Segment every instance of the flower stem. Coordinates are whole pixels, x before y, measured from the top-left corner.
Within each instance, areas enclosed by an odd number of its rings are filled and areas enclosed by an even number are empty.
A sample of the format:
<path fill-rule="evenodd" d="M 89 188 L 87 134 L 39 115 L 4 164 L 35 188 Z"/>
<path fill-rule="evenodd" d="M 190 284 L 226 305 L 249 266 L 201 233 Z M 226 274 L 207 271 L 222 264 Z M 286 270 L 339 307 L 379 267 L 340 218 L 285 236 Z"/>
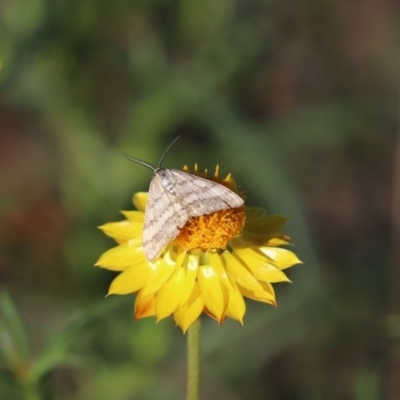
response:
<path fill-rule="evenodd" d="M 188 331 L 188 374 L 187 395 L 186 400 L 198 400 L 199 398 L 200 365 L 200 331 L 201 323 L 200 318 L 191 325 Z"/>

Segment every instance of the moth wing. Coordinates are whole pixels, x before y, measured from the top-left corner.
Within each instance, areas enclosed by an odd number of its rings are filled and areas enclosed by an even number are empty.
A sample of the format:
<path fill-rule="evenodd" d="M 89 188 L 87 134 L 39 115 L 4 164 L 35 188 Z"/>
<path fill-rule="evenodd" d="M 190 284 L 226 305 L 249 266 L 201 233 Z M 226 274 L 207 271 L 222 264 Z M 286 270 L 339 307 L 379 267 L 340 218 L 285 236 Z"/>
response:
<path fill-rule="evenodd" d="M 188 219 L 187 215 L 181 204 L 177 200 L 175 196 L 165 189 L 161 182 L 160 175 L 156 172 L 150 184 L 147 205 L 146 205 L 142 238 L 144 250 L 147 259 L 151 261 L 158 256 L 164 247 L 178 236 L 180 227 L 184 225 Z"/>
<path fill-rule="evenodd" d="M 175 201 L 181 204 L 181 209 L 185 210 L 186 223 L 188 219 L 194 217 L 232 208 L 241 207 L 244 203 L 243 199 L 233 191 L 221 184 L 186 172 L 167 168 L 164 172 L 166 178 L 160 180 L 163 185 L 168 184 L 168 189 L 177 197 Z M 185 224 L 177 226 L 181 227 Z"/>
<path fill-rule="evenodd" d="M 172 169 L 161 169 L 156 171 L 149 187 L 148 201 L 146 206 L 143 233 L 143 244 L 146 257 L 150 261 L 157 257 L 164 247 L 179 235 L 180 230 L 190 218 L 232 208 L 243 206 L 243 199 L 231 190 L 221 184 L 197 176 L 186 172 Z"/>

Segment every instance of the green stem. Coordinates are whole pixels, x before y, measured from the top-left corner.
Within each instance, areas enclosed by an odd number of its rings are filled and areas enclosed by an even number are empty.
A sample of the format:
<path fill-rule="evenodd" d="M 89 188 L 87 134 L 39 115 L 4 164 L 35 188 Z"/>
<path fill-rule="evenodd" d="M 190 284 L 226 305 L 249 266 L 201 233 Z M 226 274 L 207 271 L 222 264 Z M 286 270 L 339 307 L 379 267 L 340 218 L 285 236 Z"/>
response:
<path fill-rule="evenodd" d="M 198 400 L 199 398 L 200 365 L 200 331 L 201 323 L 200 318 L 191 325 L 188 331 L 188 375 L 187 396 L 186 400 Z"/>

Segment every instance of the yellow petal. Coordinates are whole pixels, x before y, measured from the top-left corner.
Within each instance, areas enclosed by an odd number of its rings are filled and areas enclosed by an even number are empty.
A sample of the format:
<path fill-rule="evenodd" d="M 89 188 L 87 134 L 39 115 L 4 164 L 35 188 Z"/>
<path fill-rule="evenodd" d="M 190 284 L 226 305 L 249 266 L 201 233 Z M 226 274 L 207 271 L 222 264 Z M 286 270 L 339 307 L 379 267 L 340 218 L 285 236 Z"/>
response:
<path fill-rule="evenodd" d="M 177 268 L 176 259 L 176 255 L 171 251 L 167 251 L 163 257 L 159 257 L 153 262 L 148 262 L 149 266 L 152 271 L 146 284 L 142 290 L 144 296 L 154 293 L 159 290 L 162 285 L 167 281 Z"/>
<path fill-rule="evenodd" d="M 142 246 L 138 247 L 138 241 L 132 240 L 127 243 L 120 245 L 109 250 L 102 254 L 99 259 L 94 266 L 99 266 L 108 269 L 117 271 L 121 271 L 131 266 L 133 266 L 139 263 L 145 262 L 145 257 Z"/>
<path fill-rule="evenodd" d="M 191 296 L 194 289 L 195 284 L 198 272 L 199 258 L 199 254 L 189 254 L 189 252 L 184 260 L 185 269 L 184 267 L 184 274 L 183 281 L 180 293 L 180 306 L 183 306 L 188 300 Z M 185 252 L 183 255 L 185 256 Z"/>
<path fill-rule="evenodd" d="M 183 332 L 185 333 L 192 323 L 199 318 L 204 309 L 204 301 L 200 291 L 198 283 L 196 283 L 194 287 L 190 297 L 186 303 L 178 310 L 174 314 L 174 318 L 178 326 L 180 326 Z"/>
<path fill-rule="evenodd" d="M 228 306 L 226 310 L 226 315 L 231 318 L 236 320 L 243 324 L 243 319 L 246 309 L 245 302 L 241 293 L 235 282 L 231 282 L 231 289 L 229 289 L 229 301 Z"/>
<path fill-rule="evenodd" d="M 146 192 L 137 192 L 133 197 L 133 203 L 135 206 L 139 211 L 143 211 L 145 210 L 148 198 L 148 193 Z"/>
<path fill-rule="evenodd" d="M 244 287 L 251 291 L 263 291 L 262 285 L 257 280 L 243 264 L 238 260 L 228 251 L 224 251 L 221 255 L 224 264 L 229 276 L 239 284 Z"/>
<path fill-rule="evenodd" d="M 142 211 L 122 211 L 122 213 L 129 221 L 130 222 L 136 224 L 142 224 L 143 226 L 144 218 L 144 212 Z"/>
<path fill-rule="evenodd" d="M 136 297 L 135 306 L 135 313 L 134 315 L 135 319 L 138 319 L 155 315 L 155 299 L 154 295 L 143 296 L 140 291 Z"/>
<path fill-rule="evenodd" d="M 243 263 L 250 269 L 256 279 L 261 281 L 270 282 L 281 282 L 285 281 L 290 282 L 290 281 L 284 273 L 269 262 L 268 258 L 257 253 L 257 252 L 250 248 L 251 249 L 234 249 L 234 255 Z"/>
<path fill-rule="evenodd" d="M 180 297 L 180 291 L 184 277 L 184 272 L 183 268 L 180 268 L 160 289 L 157 294 L 156 301 L 155 310 L 156 316 L 158 321 L 169 316 L 178 308 Z"/>
<path fill-rule="evenodd" d="M 221 255 L 215 252 L 209 252 L 208 251 L 207 256 L 209 263 L 213 267 L 215 271 L 218 275 L 220 280 L 227 288 L 231 288 L 231 284 L 228 278 L 227 272 L 222 260 Z"/>
<path fill-rule="evenodd" d="M 280 248 L 260 247 L 260 251 L 272 260 L 274 265 L 275 265 L 282 270 L 290 267 L 301 262 L 296 255 L 292 252 L 288 250 Z"/>
<path fill-rule="evenodd" d="M 142 234 L 142 224 L 135 224 L 127 220 L 117 222 L 109 223 L 103 225 L 99 227 L 105 234 L 115 239 L 119 242 L 124 242 L 128 241 L 133 238 L 140 238 Z"/>
<path fill-rule="evenodd" d="M 152 272 L 149 267 L 147 262 L 143 262 L 128 268 L 117 276 L 112 282 L 109 288 L 108 294 L 124 294 L 133 293 L 141 289 L 145 285 L 149 278 Z"/>
<path fill-rule="evenodd" d="M 264 285 L 264 290 L 255 292 L 256 291 L 251 291 L 245 288 L 240 288 L 242 295 L 248 298 L 256 301 L 261 302 L 267 303 L 272 305 L 276 305 L 276 300 L 274 291 L 272 285 L 266 282 L 262 282 L 263 287 Z"/>
<path fill-rule="evenodd" d="M 286 239 L 288 238 L 286 235 L 282 234 L 282 237 L 274 237 L 268 240 L 268 241 L 265 245 L 272 247 L 282 246 L 283 245 L 288 245 L 290 242 Z M 261 246 L 263 245 L 262 243 Z"/>
<path fill-rule="evenodd" d="M 215 270 L 212 266 L 203 265 L 199 267 L 198 280 L 200 288 L 204 303 L 208 310 L 220 321 L 227 307 L 228 299 L 228 292 L 226 288 L 222 284 L 220 280 L 218 275 Z"/>

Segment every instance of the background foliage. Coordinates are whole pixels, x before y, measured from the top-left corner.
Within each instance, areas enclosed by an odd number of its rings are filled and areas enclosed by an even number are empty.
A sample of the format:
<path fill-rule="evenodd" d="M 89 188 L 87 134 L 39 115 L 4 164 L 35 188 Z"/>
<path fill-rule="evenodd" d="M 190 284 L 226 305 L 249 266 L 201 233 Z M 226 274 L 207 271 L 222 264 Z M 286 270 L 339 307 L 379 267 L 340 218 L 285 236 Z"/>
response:
<path fill-rule="evenodd" d="M 197 162 L 202 169 L 220 164 L 223 173 L 232 172 L 247 194 L 247 202 L 290 217 L 286 232 L 292 236 L 296 252 L 305 263 L 288 272 L 294 285 L 277 285 L 278 309 L 248 302 L 244 328 L 229 320 L 221 327 L 206 319 L 203 334 L 203 398 L 228 400 L 249 399 L 399 399 L 398 314 L 400 306 L 400 147 L 398 133 L 400 7 L 395 0 L 310 1 L 238 0 L 5 0 L 0 3 L 0 267 L 2 294 L 0 298 L 0 399 L 184 399 L 185 384 L 185 338 L 170 319 L 155 325 L 153 319 L 132 322 L 132 297 L 103 298 L 114 274 L 91 267 L 102 252 L 113 245 L 95 227 L 109 221 L 121 219 L 118 209 L 132 209 L 131 195 L 147 188 L 152 173 L 123 159 L 122 152 L 155 164 L 166 145 L 179 134 L 185 134 L 168 155 L 165 165 L 177 168 Z"/>

